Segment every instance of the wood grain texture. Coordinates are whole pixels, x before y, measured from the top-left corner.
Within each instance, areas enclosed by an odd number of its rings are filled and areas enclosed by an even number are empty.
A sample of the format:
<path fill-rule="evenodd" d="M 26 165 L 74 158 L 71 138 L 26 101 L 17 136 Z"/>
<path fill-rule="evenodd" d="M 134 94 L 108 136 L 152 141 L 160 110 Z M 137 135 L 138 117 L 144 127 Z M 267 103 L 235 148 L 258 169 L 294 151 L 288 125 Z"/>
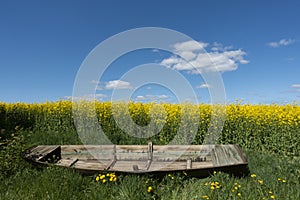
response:
<path fill-rule="evenodd" d="M 29 149 L 22 155 L 28 161 L 44 164 L 49 164 L 72 168 L 84 173 L 92 173 L 106 171 L 116 172 L 137 173 L 149 173 L 179 171 L 193 172 L 197 171 L 201 174 L 210 170 L 220 168 L 228 169 L 233 168 L 237 170 L 247 167 L 248 162 L 240 146 L 238 145 L 185 145 L 153 145 L 151 141 L 146 145 L 63 145 L 59 146 L 55 145 L 40 145 Z M 51 160 L 52 157 L 59 158 Z"/>

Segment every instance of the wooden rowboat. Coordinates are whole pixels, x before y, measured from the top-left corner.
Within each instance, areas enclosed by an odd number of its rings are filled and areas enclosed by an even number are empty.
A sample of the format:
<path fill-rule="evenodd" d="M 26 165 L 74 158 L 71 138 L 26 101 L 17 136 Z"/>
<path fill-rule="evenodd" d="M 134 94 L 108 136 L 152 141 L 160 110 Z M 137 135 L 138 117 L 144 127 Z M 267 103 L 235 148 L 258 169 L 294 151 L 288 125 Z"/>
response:
<path fill-rule="evenodd" d="M 239 145 L 161 145 L 153 145 L 151 141 L 148 145 L 58 145 L 44 145 L 34 146 L 25 151 L 22 155 L 25 160 L 42 165 L 55 165 L 74 169 L 83 174 L 94 174 L 104 172 L 127 173 L 148 173 L 157 174 L 183 171 L 191 176 L 200 177 L 206 176 L 214 171 L 222 171 L 238 175 L 243 175 L 248 172 L 248 163 L 246 157 Z"/>

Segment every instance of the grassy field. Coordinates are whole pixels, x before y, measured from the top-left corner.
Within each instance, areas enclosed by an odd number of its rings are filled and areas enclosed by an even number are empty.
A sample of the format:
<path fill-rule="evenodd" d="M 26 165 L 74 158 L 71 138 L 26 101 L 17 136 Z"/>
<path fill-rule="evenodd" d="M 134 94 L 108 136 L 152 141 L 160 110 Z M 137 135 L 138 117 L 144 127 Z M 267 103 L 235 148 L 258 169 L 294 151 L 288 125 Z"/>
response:
<path fill-rule="evenodd" d="M 83 176 L 70 170 L 53 167 L 39 168 L 32 166 L 20 158 L 20 154 L 24 149 L 37 144 L 80 144 L 82 140 L 79 139 L 74 127 L 71 101 L 59 101 L 40 104 L 26 104 L 20 103 L 14 104 L 0 103 L 0 172 L 0 199 L 225 199 L 300 199 L 300 141 L 299 137 L 300 129 L 300 107 L 296 105 L 230 105 L 226 106 L 226 119 L 223 130 L 217 143 L 236 143 L 241 144 L 247 156 L 249 163 L 250 175 L 242 178 L 234 177 L 224 173 L 217 172 L 206 178 L 200 179 L 188 177 L 184 174 L 167 174 L 161 178 L 149 176 L 123 175 L 117 175 L 114 179 L 107 175 Z M 112 115 L 113 109 L 110 103 L 87 104 L 86 110 L 95 105 L 99 123 L 107 136 L 116 144 L 145 144 L 149 139 L 139 139 L 129 136 L 119 129 Z M 181 110 L 184 105 L 162 104 L 166 114 L 163 129 L 156 135 L 150 138 L 156 144 L 166 144 L 173 138 L 178 129 L 181 116 Z M 197 144 L 202 143 L 211 117 L 211 107 L 207 105 L 189 105 L 191 117 L 199 116 L 198 132 L 192 143 Z M 135 123 L 142 125 L 147 125 L 150 119 L 149 114 L 151 104 L 130 103 L 130 115 Z M 121 117 L 124 112 L 124 105 L 120 104 L 117 112 Z"/>

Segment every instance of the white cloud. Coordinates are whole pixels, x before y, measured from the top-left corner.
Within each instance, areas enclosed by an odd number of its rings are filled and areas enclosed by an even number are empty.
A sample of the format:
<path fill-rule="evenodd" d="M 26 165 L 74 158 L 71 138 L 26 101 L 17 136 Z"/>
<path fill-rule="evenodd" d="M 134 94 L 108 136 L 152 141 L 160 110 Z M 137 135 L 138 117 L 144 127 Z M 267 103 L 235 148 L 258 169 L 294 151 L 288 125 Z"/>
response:
<path fill-rule="evenodd" d="M 208 43 L 192 41 L 193 40 L 185 42 L 180 43 L 176 43 L 174 46 L 175 50 L 178 51 L 191 51 L 200 50 L 200 52 L 204 48 L 208 46 Z"/>
<path fill-rule="evenodd" d="M 293 84 L 292 83 L 291 88 L 293 88 L 292 92 L 296 92 L 296 93 L 300 92 L 300 84 Z"/>
<path fill-rule="evenodd" d="M 92 80 L 91 82 L 92 84 L 96 84 L 96 85 L 100 84 L 100 81 Z"/>
<path fill-rule="evenodd" d="M 223 44 L 216 42 L 215 42 L 210 46 L 212 46 L 211 49 L 213 51 L 227 51 L 233 49 L 233 46 L 232 45 L 228 46 L 225 46 L 224 48 Z"/>
<path fill-rule="evenodd" d="M 300 84 L 294 84 L 290 86 L 292 87 L 290 88 L 299 88 L 300 90 Z"/>
<path fill-rule="evenodd" d="M 99 85 L 101 85 L 101 82 L 99 81 L 93 80 L 89 82 L 92 83 L 94 85 L 95 85 L 96 90 L 103 90 L 103 87 Z"/>
<path fill-rule="evenodd" d="M 104 94 L 102 94 L 98 93 L 100 94 L 95 94 L 95 99 L 102 100 L 104 100 L 102 99 L 108 96 Z"/>
<path fill-rule="evenodd" d="M 211 88 L 211 85 L 205 83 L 203 84 L 202 84 L 198 86 L 196 87 L 198 88 L 202 88 L 200 89 L 207 88 Z"/>
<path fill-rule="evenodd" d="M 238 64 L 248 64 L 250 61 L 243 59 L 246 53 L 240 49 L 236 50 L 232 50 L 232 46 L 223 47 L 223 45 L 215 42 L 211 45 L 212 47 L 210 52 L 205 52 L 204 49 L 206 47 L 210 44 L 202 42 L 198 43 L 194 41 L 187 41 L 189 42 L 178 43 L 174 45 L 174 51 L 180 56 L 172 56 L 161 61 L 160 64 L 172 69 L 179 70 L 184 70 L 189 73 L 196 74 L 202 73 L 204 71 L 218 71 L 222 72 L 235 70 L 238 68 Z"/>
<path fill-rule="evenodd" d="M 166 95 L 152 95 L 148 94 L 144 96 L 142 95 L 140 95 L 135 98 L 135 100 L 140 101 L 156 100 L 160 100 L 167 99 L 170 97 Z"/>
<path fill-rule="evenodd" d="M 107 97 L 108 96 L 104 94 L 100 94 L 101 93 L 97 94 L 90 94 L 79 97 L 67 96 L 63 97 L 68 100 L 72 100 L 72 99 L 76 101 L 77 100 L 100 100 L 100 101 Z"/>
<path fill-rule="evenodd" d="M 140 95 L 135 98 L 135 99 L 139 101 L 142 101 L 146 99 L 146 97 L 141 95 Z"/>
<path fill-rule="evenodd" d="M 119 80 L 112 80 L 114 81 L 110 81 L 106 83 L 104 88 L 108 90 L 115 89 L 131 89 L 132 87 L 130 83 L 125 81 Z"/>
<path fill-rule="evenodd" d="M 292 84 L 290 87 L 291 89 L 283 91 L 281 92 L 284 93 L 300 93 L 300 84 Z"/>
<path fill-rule="evenodd" d="M 268 43 L 269 46 L 273 48 L 276 48 L 282 46 L 287 46 L 292 44 L 295 43 L 295 40 L 291 39 L 281 39 L 280 41 L 276 42 L 272 42 Z"/>
<path fill-rule="evenodd" d="M 288 57 L 287 60 L 290 61 L 294 61 L 296 59 L 293 57 Z"/>

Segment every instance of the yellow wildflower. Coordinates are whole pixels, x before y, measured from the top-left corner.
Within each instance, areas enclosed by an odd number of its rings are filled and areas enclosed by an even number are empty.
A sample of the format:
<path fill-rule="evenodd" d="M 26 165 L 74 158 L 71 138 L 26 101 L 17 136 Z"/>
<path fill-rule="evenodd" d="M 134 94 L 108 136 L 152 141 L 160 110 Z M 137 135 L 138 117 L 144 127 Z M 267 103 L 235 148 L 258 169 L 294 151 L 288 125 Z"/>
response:
<path fill-rule="evenodd" d="M 105 175 L 101 175 L 100 178 L 101 180 L 105 178 Z"/>
<path fill-rule="evenodd" d="M 257 177 L 257 175 L 255 174 L 251 174 L 252 179 L 253 178 Z"/>
<path fill-rule="evenodd" d="M 148 194 L 149 193 L 152 192 L 153 189 L 150 185 L 147 189 Z"/>

